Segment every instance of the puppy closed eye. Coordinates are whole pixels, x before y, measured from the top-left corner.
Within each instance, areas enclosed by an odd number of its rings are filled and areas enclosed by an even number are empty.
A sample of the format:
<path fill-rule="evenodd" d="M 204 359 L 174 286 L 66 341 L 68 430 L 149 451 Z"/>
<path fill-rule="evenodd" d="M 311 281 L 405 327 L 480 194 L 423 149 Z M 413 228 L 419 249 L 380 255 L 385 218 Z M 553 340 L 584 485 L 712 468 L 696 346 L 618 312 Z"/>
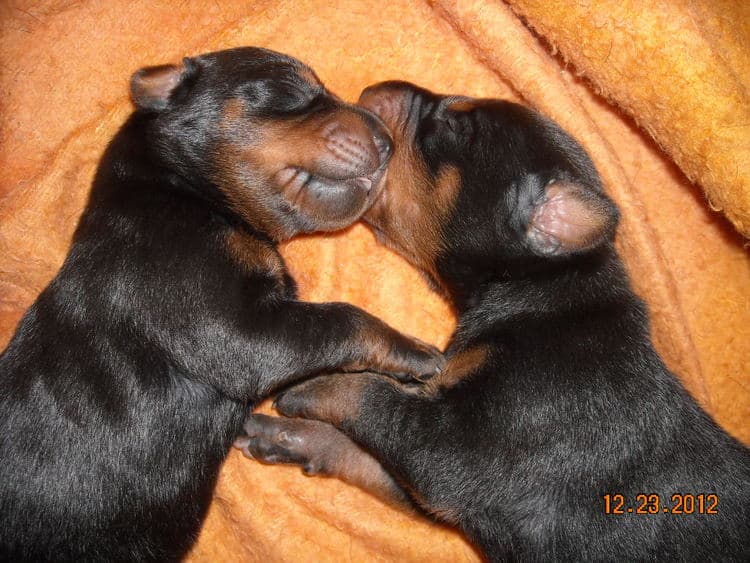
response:
<path fill-rule="evenodd" d="M 473 113 L 460 111 L 455 111 L 451 109 L 447 109 L 442 115 L 440 120 L 442 133 L 453 140 L 464 142 L 471 138 L 475 129 L 474 122 L 477 116 Z"/>
<path fill-rule="evenodd" d="M 287 114 L 305 111 L 314 102 L 318 100 L 324 89 L 304 89 L 293 83 L 285 84 L 281 81 L 270 79 L 259 79 L 245 85 L 240 95 L 248 102 L 248 106 L 257 113 L 278 114 Z"/>
<path fill-rule="evenodd" d="M 433 119 L 425 121 L 421 128 L 422 135 L 426 142 L 428 147 L 444 146 L 445 147 L 451 147 L 465 139 L 468 135 L 469 130 L 461 117 L 448 114 L 436 116 Z"/>
<path fill-rule="evenodd" d="M 443 128 L 448 132 L 454 135 L 459 135 L 462 129 L 461 126 L 461 120 L 457 117 L 449 114 L 443 119 L 441 121 Z"/>
<path fill-rule="evenodd" d="M 473 116 L 472 111 L 477 107 L 474 100 L 461 96 L 455 96 L 444 100 L 441 104 L 440 108 L 436 111 L 436 118 L 442 122 L 444 128 L 448 131 L 456 135 L 465 135 L 470 132 L 472 123 Z"/>
<path fill-rule="evenodd" d="M 332 105 L 332 99 L 335 99 L 328 92 L 323 89 L 321 89 L 318 93 L 311 97 L 308 95 L 307 101 L 300 105 L 299 111 L 304 111 L 310 116 L 317 113 L 330 109 Z"/>

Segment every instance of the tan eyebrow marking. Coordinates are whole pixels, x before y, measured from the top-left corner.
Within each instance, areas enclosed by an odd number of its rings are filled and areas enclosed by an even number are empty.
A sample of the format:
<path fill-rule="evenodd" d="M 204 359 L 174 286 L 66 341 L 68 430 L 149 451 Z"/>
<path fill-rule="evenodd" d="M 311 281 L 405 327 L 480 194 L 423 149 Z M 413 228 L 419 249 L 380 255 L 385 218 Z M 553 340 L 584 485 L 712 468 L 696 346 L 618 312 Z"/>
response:
<path fill-rule="evenodd" d="M 475 108 L 480 104 L 475 100 L 459 100 L 448 105 L 447 109 L 451 111 L 462 112 L 467 112 Z"/>
<path fill-rule="evenodd" d="M 441 374 L 429 380 L 422 386 L 415 388 L 403 388 L 406 392 L 429 397 L 438 397 L 441 391 L 454 387 L 478 371 L 487 361 L 491 349 L 486 344 L 479 344 L 457 353 L 448 359 L 446 366 Z"/>

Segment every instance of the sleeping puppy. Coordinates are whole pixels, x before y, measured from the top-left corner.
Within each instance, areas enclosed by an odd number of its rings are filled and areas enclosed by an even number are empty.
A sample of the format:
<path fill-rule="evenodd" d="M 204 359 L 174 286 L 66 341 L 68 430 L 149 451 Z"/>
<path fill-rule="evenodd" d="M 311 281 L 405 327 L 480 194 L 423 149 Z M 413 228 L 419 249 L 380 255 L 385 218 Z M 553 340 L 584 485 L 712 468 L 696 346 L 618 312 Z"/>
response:
<path fill-rule="evenodd" d="M 442 355 L 433 348 L 397 332 L 362 310 L 342 303 L 313 304 L 297 301 L 295 286 L 277 250 L 277 242 L 299 233 L 337 230 L 357 220 L 379 194 L 381 179 L 393 145 L 379 118 L 328 93 L 310 69 L 295 59 L 263 49 L 242 48 L 185 59 L 182 64 L 145 68 L 133 75 L 131 90 L 137 109 L 110 143 L 98 169 L 89 199 L 64 266 L 23 318 L 0 362 L 0 560 L 163 561 L 180 559 L 196 539 L 220 467 L 250 405 L 280 387 L 319 372 L 373 370 L 405 379 L 427 377 L 441 369 Z"/>
<path fill-rule="evenodd" d="M 446 353 L 449 362 L 441 375 L 423 386 L 401 385 L 375 374 L 368 377 L 321 377 L 292 388 L 277 399 L 277 408 L 286 416 L 312 419 L 275 419 L 254 415 L 246 424 L 250 452 L 260 459 L 304 464 L 308 471 L 336 475 L 379 494 L 407 497 L 437 519 L 460 527 L 491 561 L 580 560 L 750 560 L 750 451 L 725 433 L 702 411 L 660 359 L 650 341 L 646 306 L 633 292 L 612 243 L 618 215 L 585 151 L 555 124 L 524 107 L 509 102 L 440 96 L 405 83 L 385 83 L 366 89 L 360 103 L 380 115 L 391 130 L 396 148 L 387 173 L 386 188 L 366 217 L 380 240 L 406 257 L 448 295 L 460 320 Z"/>

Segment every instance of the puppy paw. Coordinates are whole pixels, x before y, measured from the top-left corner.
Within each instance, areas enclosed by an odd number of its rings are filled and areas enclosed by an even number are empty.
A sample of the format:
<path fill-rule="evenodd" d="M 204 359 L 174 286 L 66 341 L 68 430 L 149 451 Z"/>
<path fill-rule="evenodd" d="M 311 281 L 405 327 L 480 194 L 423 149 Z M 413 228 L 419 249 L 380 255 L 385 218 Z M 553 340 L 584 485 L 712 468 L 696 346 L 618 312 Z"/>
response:
<path fill-rule="evenodd" d="M 265 464 L 288 464 L 299 465 L 307 475 L 323 474 L 328 471 L 328 459 L 333 446 L 344 439 L 336 429 L 324 423 L 309 420 L 273 417 L 261 414 L 253 414 L 247 418 L 243 426 L 244 434 L 237 438 L 234 445 L 241 450 L 245 456 Z"/>
<path fill-rule="evenodd" d="M 402 382 L 425 382 L 442 373 L 446 363 L 443 353 L 437 348 L 414 337 L 403 335 L 401 340 L 394 343 L 389 354 L 393 367 L 387 374 Z"/>
<path fill-rule="evenodd" d="M 243 433 L 234 441 L 234 446 L 240 449 L 246 457 L 268 464 L 291 463 L 298 464 L 304 462 L 302 439 L 297 427 L 300 421 L 269 416 L 261 414 L 253 414 L 248 417 L 243 425 Z"/>
<path fill-rule="evenodd" d="M 276 410 L 281 414 L 287 417 L 316 418 L 316 403 L 320 403 L 321 399 L 325 400 L 325 382 L 317 380 L 327 380 L 329 376 L 323 376 L 313 380 L 297 385 L 279 394 L 275 399 L 273 404 Z"/>
<path fill-rule="evenodd" d="M 336 425 L 356 415 L 358 410 L 364 386 L 364 379 L 369 376 L 365 373 L 356 374 L 338 374 L 318 377 L 293 387 L 279 395 L 274 402 L 275 408 L 283 415 L 289 417 L 299 417 L 330 422 Z"/>

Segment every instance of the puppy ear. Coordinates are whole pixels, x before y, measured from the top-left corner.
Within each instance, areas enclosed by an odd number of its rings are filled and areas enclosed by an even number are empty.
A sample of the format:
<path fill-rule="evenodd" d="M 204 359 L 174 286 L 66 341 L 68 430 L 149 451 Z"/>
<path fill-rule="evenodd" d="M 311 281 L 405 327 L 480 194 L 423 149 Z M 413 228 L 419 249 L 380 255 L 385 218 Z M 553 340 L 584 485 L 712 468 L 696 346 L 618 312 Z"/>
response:
<path fill-rule="evenodd" d="M 536 253 L 547 255 L 562 255 L 589 250 L 598 246 L 611 237 L 618 220 L 618 212 L 613 202 L 604 194 L 574 183 L 565 181 L 555 181 L 544 187 L 544 195 L 534 204 L 530 214 L 526 234 L 527 242 Z"/>
<path fill-rule="evenodd" d="M 138 109 L 153 112 L 163 111 L 168 107 L 176 92 L 197 74 L 197 65 L 191 58 L 185 58 L 180 65 L 163 65 L 147 67 L 140 69 L 133 74 L 130 83 L 131 96 Z"/>

